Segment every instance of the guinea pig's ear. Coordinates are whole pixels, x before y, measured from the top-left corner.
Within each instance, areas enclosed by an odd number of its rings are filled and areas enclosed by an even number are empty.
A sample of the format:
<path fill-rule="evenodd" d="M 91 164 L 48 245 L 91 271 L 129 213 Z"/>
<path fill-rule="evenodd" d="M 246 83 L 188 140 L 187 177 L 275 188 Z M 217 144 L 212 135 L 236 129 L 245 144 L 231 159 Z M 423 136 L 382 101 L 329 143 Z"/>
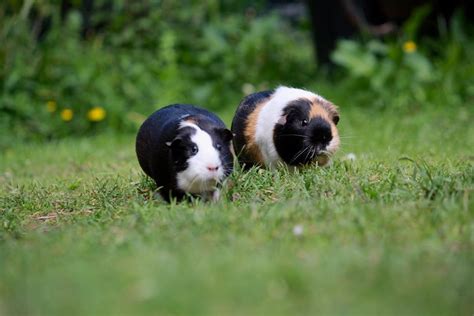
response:
<path fill-rule="evenodd" d="M 174 140 L 170 142 L 166 142 L 166 146 L 170 148 L 176 147 L 180 145 L 181 143 L 182 145 L 183 140 L 180 138 L 175 138 Z"/>
<path fill-rule="evenodd" d="M 339 113 L 338 111 L 338 107 L 335 105 L 329 102 L 328 103 L 326 106 L 328 107 L 328 111 L 332 120 L 335 125 L 337 125 L 340 119 Z"/>
<path fill-rule="evenodd" d="M 230 142 L 233 138 L 234 134 L 228 129 L 222 128 L 216 128 L 215 130 L 216 134 L 220 136 L 223 140 L 225 142 Z"/>

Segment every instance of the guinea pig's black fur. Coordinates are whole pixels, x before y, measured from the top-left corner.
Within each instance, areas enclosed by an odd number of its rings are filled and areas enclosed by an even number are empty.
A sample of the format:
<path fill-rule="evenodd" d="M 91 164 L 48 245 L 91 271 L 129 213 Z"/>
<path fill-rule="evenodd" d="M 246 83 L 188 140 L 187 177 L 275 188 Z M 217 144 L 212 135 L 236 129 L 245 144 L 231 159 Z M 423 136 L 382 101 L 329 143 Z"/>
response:
<path fill-rule="evenodd" d="M 275 90 L 265 91 L 252 94 L 243 99 L 237 109 L 233 120 L 231 129 L 234 134 L 234 148 L 240 162 L 246 168 L 256 165 L 271 167 L 283 162 L 288 165 L 299 166 L 315 162 L 321 165 L 326 165 L 339 146 L 339 138 L 338 131 L 336 126 L 339 120 L 339 116 L 336 106 L 320 96 L 306 90 L 284 87 L 280 87 Z"/>
<path fill-rule="evenodd" d="M 155 181 L 163 198 L 168 202 L 172 198 L 182 199 L 186 194 L 212 196 L 216 199 L 218 192 L 216 185 L 224 180 L 233 171 L 233 155 L 231 147 L 232 134 L 219 117 L 208 111 L 188 104 L 173 104 L 158 110 L 145 120 L 138 132 L 136 139 L 136 152 L 139 163 L 144 172 Z"/>

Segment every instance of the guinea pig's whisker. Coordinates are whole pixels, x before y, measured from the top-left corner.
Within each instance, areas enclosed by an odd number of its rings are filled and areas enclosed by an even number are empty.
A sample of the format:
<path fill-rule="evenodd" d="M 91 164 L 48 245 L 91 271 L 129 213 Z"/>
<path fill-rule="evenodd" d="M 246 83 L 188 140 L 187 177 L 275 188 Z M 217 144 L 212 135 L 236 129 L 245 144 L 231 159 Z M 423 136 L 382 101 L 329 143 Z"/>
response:
<path fill-rule="evenodd" d="M 291 163 L 292 163 L 303 153 L 306 148 L 305 149 L 298 151 L 290 162 Z"/>
<path fill-rule="evenodd" d="M 311 149 L 310 146 L 308 146 L 304 148 L 298 152 L 297 153 L 295 156 L 290 162 L 291 163 L 295 162 L 302 154 L 309 149 Z"/>
<path fill-rule="evenodd" d="M 194 185 L 194 184 L 198 179 L 199 175 L 197 175 L 193 177 L 191 181 L 189 187 L 190 185 L 190 187 Z"/>
<path fill-rule="evenodd" d="M 310 146 L 308 146 L 302 150 L 299 155 L 295 157 L 295 160 L 300 157 L 307 151 L 310 149 Z"/>
<path fill-rule="evenodd" d="M 316 146 L 312 146 L 310 152 L 310 154 L 308 158 L 309 158 L 308 161 L 310 161 L 314 159 L 316 155 L 317 149 L 317 147 Z"/>
<path fill-rule="evenodd" d="M 333 154 L 329 151 L 324 150 L 320 151 L 320 153 L 329 157 L 333 156 L 331 155 Z"/>
<path fill-rule="evenodd" d="M 311 158 L 311 154 L 313 150 L 313 148 L 310 148 L 310 151 L 309 149 L 305 157 L 304 161 L 308 161 L 308 158 L 312 159 Z"/>
<path fill-rule="evenodd" d="M 286 134 L 284 135 L 278 135 L 278 138 L 289 137 L 298 137 L 306 139 L 307 137 L 306 135 L 290 134 Z"/>
<path fill-rule="evenodd" d="M 345 155 L 349 153 L 349 152 L 346 151 L 346 150 L 339 148 L 338 151 L 340 153 L 343 155 Z M 333 155 L 335 154 L 330 154 Z"/>

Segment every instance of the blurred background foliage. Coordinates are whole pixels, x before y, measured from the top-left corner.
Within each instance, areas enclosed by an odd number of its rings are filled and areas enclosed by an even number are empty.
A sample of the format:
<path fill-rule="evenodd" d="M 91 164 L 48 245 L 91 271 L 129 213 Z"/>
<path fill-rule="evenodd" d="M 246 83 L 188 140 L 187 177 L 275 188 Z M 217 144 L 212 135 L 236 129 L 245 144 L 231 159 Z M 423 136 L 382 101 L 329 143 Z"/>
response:
<path fill-rule="evenodd" d="M 419 29 L 430 8 L 422 6 L 411 16 L 397 35 L 385 40 L 370 38 L 365 38 L 360 41 L 350 40 L 343 40 L 339 41 L 337 48 L 332 54 L 332 60 L 343 68 L 348 76 L 341 81 L 342 90 L 351 91 L 359 91 L 354 94 L 356 104 L 364 104 L 382 108 L 392 107 L 398 110 L 415 111 L 419 110 L 424 106 L 458 106 L 474 102 L 474 46 L 472 32 L 472 27 L 465 21 L 461 11 L 457 11 L 449 22 L 443 20 L 439 20 L 439 38 L 422 37 L 419 33 Z"/>
<path fill-rule="evenodd" d="M 96 0 L 85 16 L 83 0 L 63 1 L 5 0 L 0 5 L 0 82 L 1 86 L 0 109 L 0 148 L 5 148 L 19 140 L 48 140 L 70 135 L 94 134 L 101 131 L 134 132 L 145 117 L 157 108 L 172 103 L 192 103 L 206 107 L 219 113 L 232 113 L 240 100 L 245 94 L 282 84 L 309 88 L 326 93 L 345 106 L 359 106 L 379 108 L 395 107 L 399 110 L 411 110 L 427 106 L 464 104 L 474 100 L 474 52 L 472 27 L 464 21 L 462 12 L 457 12 L 451 21 L 439 20 L 440 35 L 437 39 L 419 37 L 418 28 L 426 18 L 429 7 L 421 7 L 406 21 L 400 30 L 382 39 L 364 35 L 340 41 L 331 58 L 338 68 L 327 69 L 316 64 L 313 54 L 308 17 L 296 21 L 288 19 L 269 7 L 266 1 L 174 1 L 170 0 L 122 1 Z"/>

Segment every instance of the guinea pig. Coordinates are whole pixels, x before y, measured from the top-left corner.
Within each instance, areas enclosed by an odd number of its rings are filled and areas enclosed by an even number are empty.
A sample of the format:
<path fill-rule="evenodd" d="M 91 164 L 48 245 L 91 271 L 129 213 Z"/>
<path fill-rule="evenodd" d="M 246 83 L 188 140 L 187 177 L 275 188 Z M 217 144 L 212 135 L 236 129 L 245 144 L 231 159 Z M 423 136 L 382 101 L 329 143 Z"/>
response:
<path fill-rule="evenodd" d="M 139 163 L 144 172 L 155 181 L 163 198 L 169 202 L 171 198 L 182 199 L 188 194 L 217 200 L 219 193 L 217 186 L 233 171 L 233 156 L 231 141 L 234 135 L 226 127 L 222 120 L 214 114 L 204 109 L 185 104 L 173 104 L 158 110 L 149 116 L 140 127 L 136 139 L 136 152 Z"/>
<path fill-rule="evenodd" d="M 233 144 L 240 163 L 246 168 L 256 165 L 272 168 L 281 163 L 293 166 L 300 166 L 316 162 L 321 166 L 328 165 L 331 156 L 338 150 L 340 142 L 337 126 L 339 119 L 339 115 L 336 106 L 322 97 L 309 91 L 281 86 L 275 90 L 259 92 L 249 95 L 242 100 L 237 109 L 232 124 L 231 129 L 234 134 Z"/>

